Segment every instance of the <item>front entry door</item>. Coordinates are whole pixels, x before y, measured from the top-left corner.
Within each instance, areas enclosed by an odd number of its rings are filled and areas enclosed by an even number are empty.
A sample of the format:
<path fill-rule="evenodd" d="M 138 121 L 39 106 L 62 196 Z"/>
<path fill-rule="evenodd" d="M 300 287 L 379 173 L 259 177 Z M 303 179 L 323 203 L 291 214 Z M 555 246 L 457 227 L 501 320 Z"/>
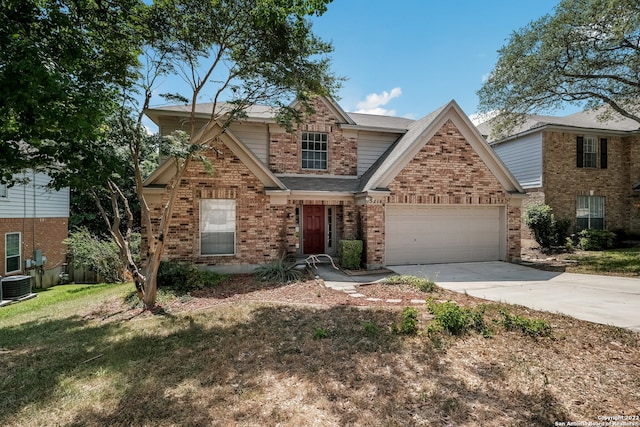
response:
<path fill-rule="evenodd" d="M 303 250 L 305 254 L 320 254 L 324 253 L 325 217 L 325 210 L 324 206 L 307 206 L 306 204 L 303 208 Z"/>

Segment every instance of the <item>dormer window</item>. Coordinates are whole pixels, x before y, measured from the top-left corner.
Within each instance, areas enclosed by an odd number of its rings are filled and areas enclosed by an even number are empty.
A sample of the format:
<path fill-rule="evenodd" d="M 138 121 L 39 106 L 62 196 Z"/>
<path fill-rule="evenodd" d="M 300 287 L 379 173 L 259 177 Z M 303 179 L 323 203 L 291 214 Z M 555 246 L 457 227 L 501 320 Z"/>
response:
<path fill-rule="evenodd" d="M 302 169 L 327 170 L 328 134 L 324 133 L 308 132 L 302 132 L 301 138 L 302 150 Z"/>

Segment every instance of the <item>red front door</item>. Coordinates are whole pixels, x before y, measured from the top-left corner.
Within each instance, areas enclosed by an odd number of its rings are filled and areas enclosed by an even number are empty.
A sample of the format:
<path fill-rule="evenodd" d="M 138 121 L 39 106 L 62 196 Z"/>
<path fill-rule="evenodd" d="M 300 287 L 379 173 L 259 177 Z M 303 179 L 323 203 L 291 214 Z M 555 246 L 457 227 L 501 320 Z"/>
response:
<path fill-rule="evenodd" d="M 324 253 L 325 221 L 325 210 L 324 206 L 305 206 L 303 208 L 303 250 L 305 254 L 320 254 Z"/>

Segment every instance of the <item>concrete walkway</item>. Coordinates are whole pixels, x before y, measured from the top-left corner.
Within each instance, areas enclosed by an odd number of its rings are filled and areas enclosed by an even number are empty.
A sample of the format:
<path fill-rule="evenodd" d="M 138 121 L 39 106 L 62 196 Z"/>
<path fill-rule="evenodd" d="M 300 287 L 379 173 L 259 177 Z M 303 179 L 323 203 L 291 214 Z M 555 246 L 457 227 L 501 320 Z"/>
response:
<path fill-rule="evenodd" d="M 325 286 L 330 288 L 348 293 L 355 297 L 364 297 L 364 295 L 357 293 L 356 287 L 357 285 L 373 283 L 383 279 L 391 275 L 395 274 L 392 270 L 387 273 L 377 274 L 348 275 L 340 270 L 335 269 L 329 264 L 318 264 L 317 267 L 318 276 L 323 279 Z"/>
<path fill-rule="evenodd" d="M 549 272 L 503 262 L 484 262 L 478 263 L 443 264 L 402 266 L 388 267 L 397 273 L 431 278 L 441 287 L 489 300 L 525 306 L 533 309 L 564 314 L 587 321 L 627 328 L 640 332 L 640 279 L 597 275 Z"/>

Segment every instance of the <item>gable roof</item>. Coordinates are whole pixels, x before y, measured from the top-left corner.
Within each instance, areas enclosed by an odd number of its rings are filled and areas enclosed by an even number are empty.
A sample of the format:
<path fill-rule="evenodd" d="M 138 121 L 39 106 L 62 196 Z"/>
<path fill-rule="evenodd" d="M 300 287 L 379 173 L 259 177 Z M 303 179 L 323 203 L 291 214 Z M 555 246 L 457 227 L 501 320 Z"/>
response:
<path fill-rule="evenodd" d="M 510 139 L 518 135 L 539 131 L 551 126 L 565 128 L 582 129 L 588 131 L 596 131 L 619 132 L 626 133 L 640 130 L 640 123 L 615 113 L 611 120 L 602 121 L 597 117 L 602 114 L 602 109 L 591 109 L 565 116 L 527 115 L 524 122 L 520 125 L 513 129 L 508 137 L 495 140 L 491 136 L 493 125 L 491 119 L 477 126 L 479 130 L 492 144 L 500 142 L 506 139 Z"/>
<path fill-rule="evenodd" d="M 277 175 L 270 171 L 267 166 L 256 157 L 251 150 L 228 129 L 220 136 L 222 140 L 269 189 L 314 192 L 320 187 L 324 193 L 360 193 L 370 191 L 385 190 L 390 183 L 447 121 L 451 120 L 487 166 L 507 191 L 513 193 L 523 193 L 521 187 L 457 103 L 453 100 L 417 121 L 405 118 L 344 112 L 333 100 L 323 98 L 324 102 L 338 118 L 345 121 L 341 126 L 346 128 L 397 133 L 401 135 L 360 178 L 351 177 L 284 175 Z M 164 162 L 145 182 L 145 187 L 168 182 L 174 170 L 172 162 Z M 276 111 L 272 107 L 254 106 L 247 111 L 248 120 L 272 120 Z M 171 106 L 147 111 L 156 118 L 162 115 L 190 114 L 191 106 Z M 209 117 L 213 103 L 196 105 L 197 114 Z M 219 130 L 221 125 L 217 124 L 208 131 L 213 132 Z"/>
<path fill-rule="evenodd" d="M 217 135 L 226 146 L 252 171 L 265 187 L 270 189 L 285 190 L 287 189 L 283 183 L 262 163 L 250 149 L 230 132 L 228 131 L 221 132 L 223 126 L 216 121 L 213 126 L 209 127 L 200 131 L 206 133 L 203 137 L 204 141 L 209 138 L 206 134 L 210 134 L 212 138 Z M 174 176 L 176 171 L 174 162 L 169 160 L 163 163 L 144 181 L 143 186 L 150 187 L 157 185 L 163 185 L 169 182 Z"/>
<path fill-rule="evenodd" d="M 362 191 L 381 189 L 385 189 L 400 172 L 447 121 L 451 120 L 464 137 L 503 186 L 507 192 L 523 192 L 521 187 L 502 162 L 486 142 L 477 129 L 456 102 L 453 100 L 419 120 L 410 124 L 407 131 L 370 169 L 362 178 Z"/>

